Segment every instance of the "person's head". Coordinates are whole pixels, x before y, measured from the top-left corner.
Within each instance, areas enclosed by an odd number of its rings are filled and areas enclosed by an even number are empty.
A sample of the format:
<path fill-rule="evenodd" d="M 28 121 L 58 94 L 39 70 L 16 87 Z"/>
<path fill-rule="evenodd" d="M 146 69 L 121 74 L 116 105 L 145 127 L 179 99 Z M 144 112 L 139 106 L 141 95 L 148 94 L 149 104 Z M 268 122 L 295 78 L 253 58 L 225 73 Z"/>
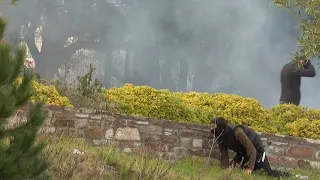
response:
<path fill-rule="evenodd" d="M 222 133 L 226 132 L 227 126 L 227 122 L 225 118 L 221 117 L 217 117 L 213 119 L 212 118 L 211 125 L 211 131 L 214 132 L 215 132 L 215 136 L 219 136 Z"/>

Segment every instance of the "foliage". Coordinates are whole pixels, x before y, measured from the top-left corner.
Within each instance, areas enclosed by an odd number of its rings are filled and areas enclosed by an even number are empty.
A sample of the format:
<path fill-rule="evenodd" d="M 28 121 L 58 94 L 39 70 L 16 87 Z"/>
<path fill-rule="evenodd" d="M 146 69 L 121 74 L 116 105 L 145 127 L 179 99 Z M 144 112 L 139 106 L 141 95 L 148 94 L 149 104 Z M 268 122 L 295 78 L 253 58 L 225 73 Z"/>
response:
<path fill-rule="evenodd" d="M 204 174 L 201 180 L 210 180 L 215 179 L 219 180 L 224 179 L 253 180 L 265 180 L 270 178 L 259 172 L 249 175 L 242 171 L 236 169 L 223 171 L 214 160 L 207 164 L 205 164 L 205 159 L 198 157 L 188 157 L 175 161 L 174 164 L 159 158 L 152 158 L 143 154 L 127 154 L 117 150 L 110 146 L 104 146 L 96 147 L 82 139 L 78 139 L 62 137 L 50 137 L 41 137 L 41 139 L 47 141 L 48 145 L 44 152 L 51 161 L 52 165 L 49 167 L 48 172 L 53 178 L 53 180 L 80 180 L 84 179 L 88 180 L 105 179 L 126 179 L 156 179 L 158 173 L 167 175 L 164 179 L 200 180 L 199 175 L 204 167 Z M 319 179 L 320 176 L 318 172 L 310 170 L 298 170 L 296 169 L 292 172 L 299 174 L 307 175 L 311 179 Z M 151 178 L 139 178 L 139 174 L 145 174 Z M 288 180 L 287 178 L 283 178 L 283 180 Z M 74 149 L 80 150 L 76 152 Z M 155 169 L 157 171 L 149 171 Z M 296 179 L 295 177 L 288 179 Z M 134 176 L 137 178 L 132 178 Z M 171 176 L 171 178 L 166 177 Z"/>
<path fill-rule="evenodd" d="M 157 90 L 153 88 L 146 86 L 134 86 L 131 84 L 127 84 L 120 88 L 112 88 L 105 92 L 106 97 L 108 102 L 111 103 L 118 104 L 111 110 L 113 110 L 119 113 L 131 114 L 132 115 L 164 119 L 173 119 L 177 121 L 184 122 L 199 122 L 197 115 L 202 115 L 199 113 L 195 113 L 196 109 L 187 108 L 185 104 L 177 97 L 171 93 L 167 90 Z"/>
<path fill-rule="evenodd" d="M 320 110 L 318 109 L 309 109 L 305 107 L 298 106 L 292 105 L 286 105 L 284 104 L 282 105 L 275 106 L 271 108 L 270 112 L 272 116 L 273 123 L 279 133 L 284 134 L 295 136 L 317 139 L 319 139 L 320 137 L 319 131 L 320 129 Z"/>
<path fill-rule="evenodd" d="M 189 93 L 181 93 L 173 93 L 178 97 L 183 100 L 184 104 L 188 105 L 188 106 L 198 110 L 202 114 L 206 114 L 205 118 L 200 121 L 207 123 L 215 116 L 222 116 L 229 120 L 231 124 L 232 123 L 244 124 L 258 131 L 271 132 L 275 131 L 269 126 L 270 118 L 267 110 L 255 99 L 242 97 L 238 95 L 232 94 L 216 93 L 218 94 L 198 93 L 193 92 Z"/>
<path fill-rule="evenodd" d="M 301 18 L 301 22 L 299 18 L 299 26 L 302 33 L 298 39 L 298 43 L 301 47 L 300 53 L 296 53 L 292 56 L 296 61 L 300 57 L 304 55 L 309 59 L 314 58 L 320 58 L 320 48 L 319 44 L 320 40 L 320 26 L 319 22 L 320 12 L 319 10 L 320 0 L 294 0 L 296 1 L 290 0 L 273 0 L 274 4 L 281 7 L 288 9 L 293 13 L 296 18 L 298 14 Z"/>
<path fill-rule="evenodd" d="M 173 120 L 192 123 L 209 123 L 212 118 L 216 116 L 223 116 L 232 122 L 237 123 L 245 124 L 254 129 L 259 131 L 270 132 L 274 132 L 274 129 L 268 125 L 271 121 L 267 110 L 256 100 L 252 98 L 246 98 L 236 95 L 230 95 L 221 93 L 212 95 L 205 93 L 198 93 L 194 92 L 186 93 L 178 92 L 180 93 L 172 93 L 167 90 L 159 90 L 146 86 L 134 86 L 131 84 L 127 84 L 122 87 L 109 89 L 106 93 L 106 97 L 109 102 L 118 103 L 119 105 L 115 110 L 122 113 L 148 117 Z"/>
<path fill-rule="evenodd" d="M 134 86 L 131 84 L 126 84 L 119 88 L 112 88 L 104 92 L 108 103 L 113 103 L 118 105 L 110 109 L 116 112 L 138 116 L 144 116 L 152 118 L 168 119 L 182 122 L 195 123 L 201 123 L 208 124 L 213 117 L 218 116 L 222 116 L 229 120 L 230 123 L 244 124 L 259 132 L 271 132 L 289 135 L 311 138 L 320 138 L 319 132 L 320 126 L 320 110 L 316 109 L 309 109 L 306 107 L 284 104 L 275 106 L 269 109 L 264 108 L 256 99 L 243 97 L 233 94 L 228 94 L 218 93 L 214 94 L 191 92 L 187 93 L 183 92 L 172 93 L 167 90 L 159 90 L 146 86 Z M 298 123 L 303 121 L 306 123 Z"/>
<path fill-rule="evenodd" d="M 79 91 L 80 91 L 83 96 L 88 97 L 92 96 L 95 92 L 99 93 L 101 92 L 102 86 L 101 82 L 97 79 L 93 79 L 93 72 L 97 69 L 93 67 L 91 63 L 90 65 L 88 73 L 83 76 L 79 76 L 77 77 L 78 81 L 78 87 L 77 87 Z"/>
<path fill-rule="evenodd" d="M 105 109 L 107 108 L 107 104 L 106 100 L 104 96 L 105 89 L 102 86 L 101 82 L 97 79 L 93 79 L 93 73 L 96 69 L 90 64 L 89 70 L 86 74 L 82 76 L 78 76 L 77 79 L 78 80 L 76 84 L 71 84 L 62 82 L 59 80 L 49 81 L 51 80 L 44 80 L 44 79 L 40 77 L 41 81 L 45 84 L 54 85 L 57 89 L 59 93 L 60 94 L 64 96 L 68 97 L 72 105 L 76 107 L 81 107 L 95 109 Z"/>
<path fill-rule="evenodd" d="M 60 96 L 55 86 L 51 85 L 45 85 L 36 81 L 31 81 L 32 88 L 34 92 L 34 94 L 30 99 L 31 102 L 33 103 L 37 102 L 41 102 L 45 104 L 52 105 L 64 106 L 69 107 L 73 107 L 68 98 L 64 96 Z M 22 79 L 20 76 L 17 80 L 19 85 L 20 84 L 22 83 Z"/>
<path fill-rule="evenodd" d="M 94 147 L 83 139 L 70 138 L 64 137 L 41 137 L 41 139 L 48 141 L 48 145 L 44 152 L 52 162 L 52 166 L 48 168 L 48 173 L 55 179 L 59 180 L 62 179 L 67 180 L 71 179 L 75 180 L 90 179 L 94 180 L 97 179 L 171 179 L 176 179 L 177 175 L 173 175 L 170 173 L 173 163 L 164 161 L 160 157 L 150 156 L 150 154 L 126 154 L 119 151 L 111 145 L 103 147 Z"/>
<path fill-rule="evenodd" d="M 288 134 L 294 136 L 306 137 L 316 139 L 320 139 L 320 133 L 319 135 L 320 129 L 320 120 L 312 120 L 305 118 L 299 118 L 299 119 L 291 123 L 286 124 L 286 128 L 288 128 Z"/>
<path fill-rule="evenodd" d="M 24 68 L 24 62 L 26 58 L 26 48 L 19 46 L 14 55 L 11 45 L 2 40 L 6 25 L 6 21 L 2 18 L 0 18 L 0 100 L 0 165 L 0 179 L 34 179 L 42 177 L 48 179 L 48 177 L 44 177 L 47 166 L 47 162 L 41 154 L 41 152 L 45 146 L 42 142 L 35 143 L 37 133 L 46 118 L 41 104 L 37 104 L 31 107 L 26 121 L 18 124 L 12 127 L 8 125 L 9 117 L 13 116 L 19 108 L 27 103 L 32 94 L 31 82 L 33 78 L 33 73 L 29 70 Z M 21 74 L 23 77 L 21 84 L 17 83 L 17 79 Z"/>

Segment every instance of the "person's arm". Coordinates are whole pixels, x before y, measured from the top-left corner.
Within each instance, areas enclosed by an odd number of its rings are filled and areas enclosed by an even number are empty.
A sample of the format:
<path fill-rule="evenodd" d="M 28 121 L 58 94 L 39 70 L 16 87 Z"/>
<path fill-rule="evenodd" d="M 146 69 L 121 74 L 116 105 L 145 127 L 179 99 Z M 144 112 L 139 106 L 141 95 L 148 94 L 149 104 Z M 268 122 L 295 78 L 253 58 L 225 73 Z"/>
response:
<path fill-rule="evenodd" d="M 255 148 L 249 139 L 243 131 L 244 130 L 240 127 L 237 127 L 235 131 L 236 138 L 246 149 L 247 156 L 249 157 L 248 166 L 248 167 L 252 172 L 255 166 L 256 159 L 256 155 L 257 153 Z"/>
<path fill-rule="evenodd" d="M 224 168 L 224 169 L 229 167 L 229 160 L 228 151 L 227 147 L 223 145 L 220 143 L 219 146 L 220 151 L 221 155 L 221 161 L 220 159 L 221 163 L 221 167 Z"/>
<path fill-rule="evenodd" d="M 302 68 L 295 68 L 293 72 L 296 75 L 303 77 L 314 77 L 316 76 L 316 72 L 314 67 L 311 63 Z"/>

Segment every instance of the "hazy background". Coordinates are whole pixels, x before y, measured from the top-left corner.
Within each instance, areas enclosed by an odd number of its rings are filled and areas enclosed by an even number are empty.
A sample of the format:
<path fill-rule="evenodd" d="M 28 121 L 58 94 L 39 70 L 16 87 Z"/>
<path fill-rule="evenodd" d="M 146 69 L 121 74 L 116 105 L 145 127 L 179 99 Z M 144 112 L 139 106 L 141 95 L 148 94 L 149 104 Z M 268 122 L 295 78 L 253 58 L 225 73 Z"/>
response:
<path fill-rule="evenodd" d="M 35 61 L 36 69 L 43 76 L 59 78 L 64 81 L 74 82 L 76 76 L 84 73 L 88 70 L 88 66 L 91 62 L 97 67 L 96 76 L 103 82 L 106 87 L 120 86 L 128 82 L 138 85 L 147 85 L 157 88 L 165 88 L 174 91 L 189 91 L 234 93 L 244 96 L 257 98 L 262 104 L 268 107 L 278 104 L 280 92 L 280 71 L 283 65 L 289 61 L 289 52 L 297 51 L 296 39 L 299 35 L 292 15 L 287 11 L 274 7 L 271 0 L 131 0 L 19 0 L 16 6 L 0 5 L 0 12 L 11 20 L 7 34 L 8 40 L 16 44 L 21 41 L 26 42 L 30 51 L 30 59 Z M 303 78 L 302 83 L 302 98 L 301 105 L 319 108 L 319 75 L 315 78 Z"/>

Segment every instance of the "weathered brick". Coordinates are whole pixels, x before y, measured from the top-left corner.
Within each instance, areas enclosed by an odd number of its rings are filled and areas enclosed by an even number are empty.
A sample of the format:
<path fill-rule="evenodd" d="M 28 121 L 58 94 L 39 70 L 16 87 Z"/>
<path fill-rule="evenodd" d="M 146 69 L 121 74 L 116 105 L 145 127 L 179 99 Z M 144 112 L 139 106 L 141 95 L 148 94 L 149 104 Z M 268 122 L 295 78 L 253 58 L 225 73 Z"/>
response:
<path fill-rule="evenodd" d="M 164 131 L 164 135 L 167 136 L 175 136 L 175 137 L 179 135 L 179 134 L 178 130 L 176 130 L 165 128 Z"/>
<path fill-rule="evenodd" d="M 95 120 L 101 120 L 102 119 L 102 115 L 92 115 L 91 114 L 90 119 Z"/>
<path fill-rule="evenodd" d="M 134 142 L 134 147 L 140 147 L 141 146 L 141 142 Z"/>
<path fill-rule="evenodd" d="M 183 147 L 188 148 L 192 148 L 193 139 L 191 138 L 180 138 L 180 146 Z"/>
<path fill-rule="evenodd" d="M 192 131 L 188 131 L 184 130 L 185 131 L 181 131 L 180 134 L 181 137 L 189 137 L 187 138 L 193 137 L 194 133 Z"/>
<path fill-rule="evenodd" d="M 171 144 L 167 144 L 155 143 L 146 143 L 146 146 L 150 148 L 155 151 L 165 152 L 169 152 L 172 151 L 173 148 Z"/>
<path fill-rule="evenodd" d="M 116 139 L 121 140 L 130 140 L 135 141 L 140 140 L 140 136 L 139 132 L 137 128 L 126 127 L 124 128 L 119 128 L 116 130 L 116 134 L 115 135 Z"/>
<path fill-rule="evenodd" d="M 176 143 L 177 141 L 177 139 L 173 137 L 167 137 L 163 139 L 163 142 L 166 143 Z"/>
<path fill-rule="evenodd" d="M 205 152 L 205 157 L 215 158 L 216 159 L 220 160 L 220 151 L 219 150 L 215 148 L 216 149 L 203 149 L 205 150 L 204 154 Z"/>
<path fill-rule="evenodd" d="M 94 126 L 90 127 L 89 127 L 85 129 L 85 133 L 87 138 L 94 139 L 100 139 L 104 137 L 104 133 L 102 129 L 102 128 Z"/>
<path fill-rule="evenodd" d="M 320 162 L 318 161 L 310 161 L 310 166 L 311 164 L 312 169 L 320 169 Z"/>
<path fill-rule="evenodd" d="M 114 132 L 112 128 L 109 128 L 105 133 L 105 138 L 108 139 L 113 139 L 114 137 Z"/>
<path fill-rule="evenodd" d="M 211 139 L 213 136 L 211 132 L 202 132 L 201 135 L 203 136 L 200 136 L 204 139 Z"/>
<path fill-rule="evenodd" d="M 267 151 L 268 152 L 273 153 L 271 154 L 283 155 L 285 154 L 287 147 L 287 146 L 276 145 L 272 143 L 272 144 L 268 146 Z"/>
<path fill-rule="evenodd" d="M 110 113 L 110 112 L 103 110 L 96 110 L 91 114 L 98 115 L 109 115 Z"/>
<path fill-rule="evenodd" d="M 210 139 L 203 139 L 203 144 L 202 142 L 203 146 L 202 148 L 206 148 L 210 149 L 212 144 L 212 140 Z"/>
<path fill-rule="evenodd" d="M 320 160 L 320 151 L 317 151 L 315 155 L 316 159 Z"/>
<path fill-rule="evenodd" d="M 186 155 L 187 151 L 187 149 L 183 147 L 175 147 L 174 146 L 173 151 L 176 155 L 177 157 Z"/>
<path fill-rule="evenodd" d="M 141 136 L 144 141 L 159 141 L 161 138 L 161 136 L 157 135 L 148 135 L 144 134 Z"/>
<path fill-rule="evenodd" d="M 275 156 L 267 155 L 268 161 L 274 166 L 287 166 L 289 165 L 291 167 L 297 167 L 297 162 L 294 158 L 290 158 L 282 156 Z"/>
<path fill-rule="evenodd" d="M 150 123 L 147 121 L 135 121 L 136 124 L 141 125 L 148 125 Z"/>
<path fill-rule="evenodd" d="M 108 121 L 112 121 L 111 122 L 116 120 L 118 118 L 116 117 L 107 115 L 103 115 L 102 118 L 102 120 Z"/>
<path fill-rule="evenodd" d="M 320 139 L 314 140 L 316 139 L 307 139 L 305 140 L 309 143 L 314 144 L 318 146 L 320 145 Z"/>
<path fill-rule="evenodd" d="M 102 126 L 102 122 L 101 121 L 93 120 L 89 120 L 88 123 L 90 127 L 93 126 L 101 127 Z"/>
<path fill-rule="evenodd" d="M 94 112 L 94 110 L 90 109 L 83 108 L 79 108 L 78 111 L 78 112 L 83 113 L 90 114 Z"/>
<path fill-rule="evenodd" d="M 140 131 L 140 132 L 144 132 L 148 134 L 162 135 L 162 128 L 161 126 L 153 125 L 149 125 L 147 126 L 143 125 L 138 127 Z"/>
<path fill-rule="evenodd" d="M 80 118 L 87 118 L 90 116 L 88 114 L 78 113 L 77 114 L 76 112 L 75 117 Z"/>
<path fill-rule="evenodd" d="M 52 105 L 47 105 L 43 106 L 46 107 L 44 108 L 55 112 L 62 111 L 64 110 L 64 107 L 60 106 Z"/>
<path fill-rule="evenodd" d="M 56 119 L 54 123 L 54 125 L 58 126 L 59 127 L 75 127 L 75 121 L 70 119 Z"/>
<path fill-rule="evenodd" d="M 297 162 L 297 164 L 299 168 L 310 169 L 311 167 L 310 162 L 302 159 L 299 159 Z"/>
<path fill-rule="evenodd" d="M 188 149 L 188 154 L 191 155 L 203 157 L 205 156 L 205 151 L 202 149 Z"/>
<path fill-rule="evenodd" d="M 307 158 L 311 159 L 313 157 L 314 153 L 314 149 L 312 147 L 302 146 L 290 146 L 287 151 L 287 155 L 292 156 L 290 157 L 301 158 Z"/>
<path fill-rule="evenodd" d="M 201 139 L 193 139 L 193 147 L 198 148 L 202 148 L 203 144 L 203 140 Z"/>
<path fill-rule="evenodd" d="M 88 126 L 88 121 L 85 119 L 79 119 L 75 120 L 75 127 L 78 128 L 84 128 Z"/>

